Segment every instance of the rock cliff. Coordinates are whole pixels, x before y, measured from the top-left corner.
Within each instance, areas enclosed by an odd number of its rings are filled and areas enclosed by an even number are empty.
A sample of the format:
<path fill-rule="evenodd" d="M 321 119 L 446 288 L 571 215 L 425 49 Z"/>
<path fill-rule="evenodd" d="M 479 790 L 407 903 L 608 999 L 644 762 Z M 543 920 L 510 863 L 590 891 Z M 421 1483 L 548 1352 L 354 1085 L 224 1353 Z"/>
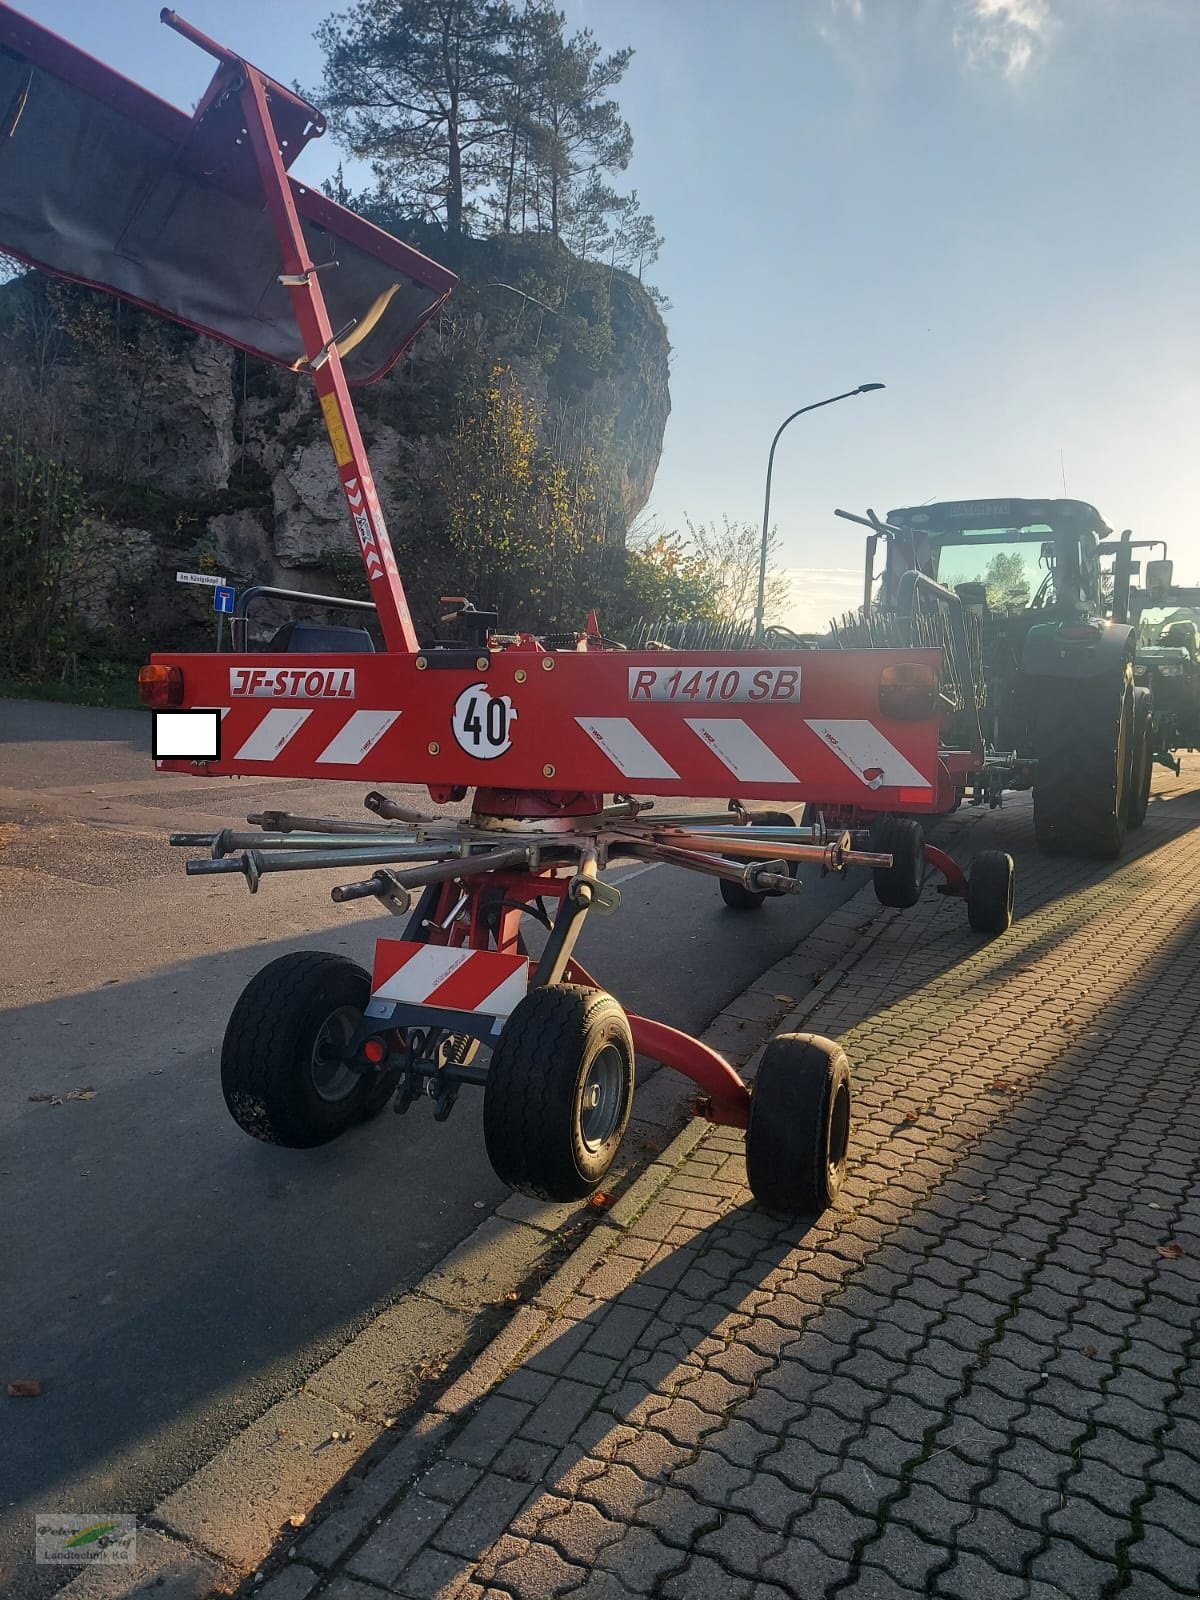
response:
<path fill-rule="evenodd" d="M 357 554 L 310 382 L 122 304 L 30 274 L 0 289 L 0 413 L 36 403 L 52 420 L 53 444 L 81 473 L 96 513 L 90 536 L 114 555 L 109 581 L 91 586 L 86 621 L 98 625 L 134 605 L 144 628 L 179 633 L 166 619 L 180 610 L 173 569 L 199 563 L 241 584 L 264 582 L 331 593 L 357 584 Z M 402 574 L 406 548 L 439 534 L 439 480 L 458 399 L 474 373 L 507 368 L 525 391 L 543 443 L 561 453 L 592 451 L 602 482 L 606 540 L 619 543 L 651 492 L 669 409 L 667 330 L 652 299 L 632 276 L 573 258 L 558 243 L 511 240 L 470 242 L 460 288 L 448 309 L 383 381 L 354 395 Z"/>

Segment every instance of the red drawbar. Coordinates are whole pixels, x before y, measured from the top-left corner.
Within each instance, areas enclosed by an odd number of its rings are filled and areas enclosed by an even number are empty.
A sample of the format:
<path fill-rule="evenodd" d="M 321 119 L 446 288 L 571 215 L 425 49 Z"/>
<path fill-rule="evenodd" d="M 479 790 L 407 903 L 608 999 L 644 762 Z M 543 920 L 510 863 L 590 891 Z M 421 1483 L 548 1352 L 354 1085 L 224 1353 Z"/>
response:
<path fill-rule="evenodd" d="M 954 897 L 965 898 L 967 894 L 967 879 L 958 863 L 944 851 L 927 843 L 924 848 L 924 858 L 927 865 L 942 873 L 946 881 L 941 887 L 940 892 Z"/>
<path fill-rule="evenodd" d="M 711 1122 L 744 1128 L 748 1125 L 750 1100 L 749 1090 L 733 1067 L 718 1053 L 694 1038 L 664 1024 L 627 1012 L 636 1050 L 686 1075 L 706 1092 L 709 1102 L 702 1112 Z"/>

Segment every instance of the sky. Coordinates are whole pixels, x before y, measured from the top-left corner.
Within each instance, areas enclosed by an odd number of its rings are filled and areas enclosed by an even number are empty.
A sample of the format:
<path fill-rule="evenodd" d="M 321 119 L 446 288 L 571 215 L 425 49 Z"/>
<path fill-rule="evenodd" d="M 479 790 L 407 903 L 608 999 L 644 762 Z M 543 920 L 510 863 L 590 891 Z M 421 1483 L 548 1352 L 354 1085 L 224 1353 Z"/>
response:
<path fill-rule="evenodd" d="M 761 522 L 768 448 L 789 412 L 870 381 L 887 386 L 797 419 L 779 440 L 770 513 L 792 581 L 791 624 L 815 628 L 861 595 L 862 531 L 831 514 L 957 497 L 1069 495 L 1092 502 L 1115 530 L 1168 540 L 1179 583 L 1200 584 L 1200 483 L 1200 0 L 558 0 L 573 27 L 590 27 L 604 47 L 636 51 L 618 96 L 636 143 L 627 179 L 667 240 L 650 277 L 669 298 L 672 412 L 647 517 L 673 529 L 686 519 Z M 190 108 L 208 80 L 208 59 L 160 24 L 151 0 L 20 0 L 17 7 L 168 99 Z M 318 0 L 178 0 L 184 17 L 284 81 L 315 85 L 321 72 L 312 29 L 335 7 Z M 297 173 L 317 181 L 340 157 L 329 139 L 308 148 Z"/>

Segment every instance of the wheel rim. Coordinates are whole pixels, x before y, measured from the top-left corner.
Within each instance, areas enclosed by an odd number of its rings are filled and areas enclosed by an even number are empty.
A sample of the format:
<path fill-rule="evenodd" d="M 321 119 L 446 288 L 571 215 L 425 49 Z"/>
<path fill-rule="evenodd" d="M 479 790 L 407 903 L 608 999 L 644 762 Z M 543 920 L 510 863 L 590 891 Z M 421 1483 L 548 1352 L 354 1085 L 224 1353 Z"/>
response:
<path fill-rule="evenodd" d="M 624 1063 L 620 1051 L 611 1043 L 603 1049 L 590 1064 L 581 1092 L 579 1106 L 579 1129 L 582 1142 L 591 1153 L 597 1151 L 609 1141 L 620 1125 L 624 1105 L 625 1089 Z"/>
<path fill-rule="evenodd" d="M 850 1093 L 847 1083 L 840 1083 L 837 1088 L 830 1114 L 828 1155 L 827 1162 L 830 1179 L 835 1179 L 845 1163 L 848 1147 L 850 1123 Z"/>
<path fill-rule="evenodd" d="M 313 1087 L 319 1098 L 328 1103 L 338 1103 L 349 1097 L 362 1081 L 361 1075 L 333 1053 L 344 1047 L 351 1039 L 361 1020 L 361 1015 L 354 1007 L 344 1006 L 333 1012 L 323 1023 L 314 1040 L 310 1060 L 310 1076 Z"/>

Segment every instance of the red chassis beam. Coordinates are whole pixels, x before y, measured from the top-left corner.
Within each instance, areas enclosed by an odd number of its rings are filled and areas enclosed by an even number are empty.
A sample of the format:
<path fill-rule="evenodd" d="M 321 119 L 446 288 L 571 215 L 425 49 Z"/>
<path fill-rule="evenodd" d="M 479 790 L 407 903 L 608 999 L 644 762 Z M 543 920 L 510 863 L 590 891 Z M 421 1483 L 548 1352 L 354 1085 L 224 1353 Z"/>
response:
<path fill-rule="evenodd" d="M 376 491 L 374 479 L 343 370 L 340 351 L 297 212 L 269 106 L 267 81 L 255 68 L 228 55 L 222 59 L 242 75 L 241 102 L 266 201 L 280 243 L 285 271 L 280 280 L 288 289 L 314 381 L 348 509 L 358 540 L 384 638 L 390 651 L 414 651 L 417 638 Z M 212 49 L 205 37 L 190 30 L 188 36 Z M 178 30 L 186 26 L 171 13 L 163 13 Z"/>
<path fill-rule="evenodd" d="M 937 670 L 939 651 L 747 652 L 743 654 L 508 651 L 482 652 L 299 657 L 294 655 L 154 655 L 153 663 L 179 671 L 182 707 L 221 710 L 219 758 L 210 762 L 162 761 L 159 769 L 211 775 L 261 775 L 505 789 L 784 799 L 881 811 L 932 812 L 944 804 L 936 712 L 917 720 L 899 720 L 880 710 L 881 675 L 888 667 L 917 661 Z"/>

